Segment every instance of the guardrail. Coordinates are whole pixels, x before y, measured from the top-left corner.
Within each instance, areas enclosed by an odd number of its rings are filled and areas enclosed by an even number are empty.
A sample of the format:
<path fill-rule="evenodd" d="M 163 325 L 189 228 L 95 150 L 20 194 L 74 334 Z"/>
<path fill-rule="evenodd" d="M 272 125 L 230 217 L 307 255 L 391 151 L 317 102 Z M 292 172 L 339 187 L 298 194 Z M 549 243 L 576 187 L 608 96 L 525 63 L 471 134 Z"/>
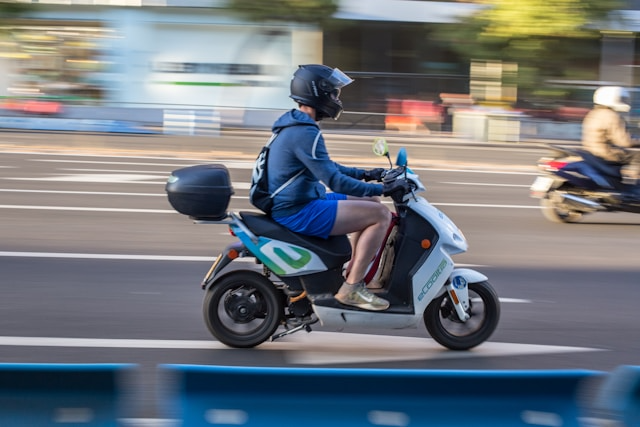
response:
<path fill-rule="evenodd" d="M 599 426 L 634 427 L 640 425 L 640 366 L 621 366 L 610 373 L 590 370 L 429 370 L 241 367 L 166 364 L 158 366 L 158 390 L 151 390 L 148 394 L 160 396 L 156 402 L 163 418 L 155 420 L 145 419 L 138 422 L 125 407 L 132 401 L 131 383 L 126 380 L 139 367 L 131 364 L 0 364 L 0 425 L 13 427 L 84 426 L 90 427 L 133 426 L 223 426 L 268 427 L 300 424 L 309 427 L 333 425 L 402 427 L 407 426 L 467 426 L 488 425 L 499 426 L 594 427 Z"/>
<path fill-rule="evenodd" d="M 591 406 L 595 420 L 606 420 L 610 426 L 622 426 L 635 427 L 640 426 L 640 366 L 619 366 L 607 376 L 602 386 L 597 389 L 596 397 Z"/>
<path fill-rule="evenodd" d="M 117 420 L 122 416 L 122 408 L 124 396 L 122 383 L 123 375 L 133 369 L 136 365 L 116 364 L 0 364 L 0 425 L 14 427 L 81 426 L 110 427 L 119 425 Z"/>
<path fill-rule="evenodd" d="M 161 407 L 169 409 L 168 417 L 182 420 L 183 424 L 192 427 L 217 425 L 268 426 L 282 426 L 300 423 L 308 427 L 333 425 L 364 426 L 530 426 L 534 425 L 563 427 L 580 426 L 580 419 L 584 417 L 578 404 L 576 395 L 585 381 L 603 376 L 602 372 L 579 370 L 544 371 L 435 371 L 417 370 L 270 368 L 179 365 L 161 365 L 160 369 L 173 375 L 174 392 Z"/>

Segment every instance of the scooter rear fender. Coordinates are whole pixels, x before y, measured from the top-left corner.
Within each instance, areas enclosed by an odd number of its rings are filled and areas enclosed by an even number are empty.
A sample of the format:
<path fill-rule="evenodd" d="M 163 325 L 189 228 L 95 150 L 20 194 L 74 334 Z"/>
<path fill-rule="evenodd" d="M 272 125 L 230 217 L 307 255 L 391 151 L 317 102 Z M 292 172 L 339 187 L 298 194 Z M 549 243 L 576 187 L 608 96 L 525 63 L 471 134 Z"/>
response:
<path fill-rule="evenodd" d="M 239 241 L 236 241 L 226 247 L 220 255 L 218 256 L 205 276 L 201 284 L 203 290 L 209 287 L 220 272 L 229 264 L 244 253 L 246 249 L 243 243 Z"/>

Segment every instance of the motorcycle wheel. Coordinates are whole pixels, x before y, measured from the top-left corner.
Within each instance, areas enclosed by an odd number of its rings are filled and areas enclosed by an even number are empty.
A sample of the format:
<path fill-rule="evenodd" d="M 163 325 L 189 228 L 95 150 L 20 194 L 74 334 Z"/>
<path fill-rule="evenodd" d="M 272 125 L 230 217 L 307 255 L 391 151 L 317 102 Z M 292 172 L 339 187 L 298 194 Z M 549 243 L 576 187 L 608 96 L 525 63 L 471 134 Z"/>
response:
<path fill-rule="evenodd" d="M 206 325 L 213 336 L 226 345 L 237 348 L 247 348 L 254 347 L 268 340 L 274 333 L 283 318 L 283 304 L 282 297 L 279 292 L 269 280 L 256 272 L 246 271 L 236 271 L 228 274 L 207 290 L 204 300 L 203 312 Z"/>
<path fill-rule="evenodd" d="M 579 221 L 582 217 L 583 213 L 569 209 L 549 198 L 543 198 L 540 202 L 542 213 L 547 220 L 557 223 L 571 223 Z"/>
<path fill-rule="evenodd" d="M 479 345 L 487 340 L 496 329 L 500 316 L 500 306 L 498 297 L 488 281 L 468 283 L 470 306 L 468 312 L 471 317 L 465 322 L 461 321 L 447 292 L 430 302 L 423 315 L 423 319 L 428 332 L 435 341 L 447 348 L 453 350 L 467 350 Z"/>

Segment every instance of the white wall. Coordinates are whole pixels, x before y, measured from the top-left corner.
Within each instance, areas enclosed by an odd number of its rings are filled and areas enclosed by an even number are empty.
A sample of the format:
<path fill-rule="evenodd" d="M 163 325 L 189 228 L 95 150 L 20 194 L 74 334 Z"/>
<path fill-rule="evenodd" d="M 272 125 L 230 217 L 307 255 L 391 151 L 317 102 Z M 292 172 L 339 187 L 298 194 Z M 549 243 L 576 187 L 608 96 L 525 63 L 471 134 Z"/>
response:
<path fill-rule="evenodd" d="M 288 109 L 294 105 L 288 97 L 290 77 L 300 63 L 322 62 L 321 32 L 313 27 L 278 25 L 267 26 L 235 21 L 219 13 L 215 15 L 187 14 L 183 11 L 180 16 L 159 13 L 142 15 L 134 10 L 120 11 L 127 17 L 114 21 L 123 37 L 117 42 L 123 66 L 119 73 L 124 77 L 111 96 L 111 101 L 128 104 L 139 103 L 191 107 L 204 107 L 270 109 Z"/>

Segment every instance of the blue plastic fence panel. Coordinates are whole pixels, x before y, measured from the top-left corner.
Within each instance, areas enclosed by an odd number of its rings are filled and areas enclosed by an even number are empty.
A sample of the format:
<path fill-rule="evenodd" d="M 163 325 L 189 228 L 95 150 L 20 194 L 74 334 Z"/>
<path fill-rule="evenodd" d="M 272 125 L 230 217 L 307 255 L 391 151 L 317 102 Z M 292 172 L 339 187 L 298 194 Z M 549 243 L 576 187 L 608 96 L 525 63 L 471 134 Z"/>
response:
<path fill-rule="evenodd" d="M 640 426 L 640 366 L 635 366 L 623 365 L 618 367 L 608 376 L 599 389 L 594 404 L 594 416 L 606 422 L 602 422 L 601 425 L 611 425 L 635 427 Z"/>
<path fill-rule="evenodd" d="M 161 407 L 167 410 L 166 417 L 181 420 L 183 426 L 213 426 L 277 427 L 300 424 L 306 427 L 347 426 L 466 426 L 549 426 L 580 427 L 581 410 L 576 396 L 583 382 L 603 374 L 596 371 L 573 370 L 533 371 L 460 371 L 310 368 L 268 368 L 179 365 L 159 365 L 160 373 L 172 380 L 170 391 Z"/>
<path fill-rule="evenodd" d="M 109 427 L 118 425 L 118 418 L 122 417 L 121 409 L 124 398 L 120 382 L 124 374 L 136 365 L 112 364 L 0 364 L 0 425 L 15 427 L 81 426 L 86 427 Z"/>

